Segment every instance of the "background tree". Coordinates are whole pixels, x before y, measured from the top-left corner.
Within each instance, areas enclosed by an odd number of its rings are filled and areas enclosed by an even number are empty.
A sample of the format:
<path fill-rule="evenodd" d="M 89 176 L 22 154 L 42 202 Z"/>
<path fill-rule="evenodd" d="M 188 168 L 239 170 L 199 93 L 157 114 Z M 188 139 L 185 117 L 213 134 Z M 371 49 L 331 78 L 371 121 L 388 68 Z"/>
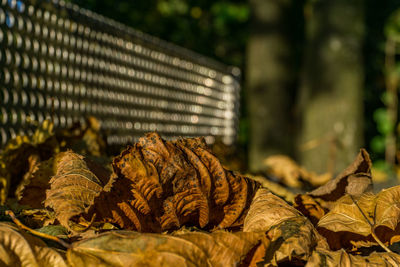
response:
<path fill-rule="evenodd" d="M 299 91 L 298 106 L 299 121 L 297 155 L 303 165 L 318 172 L 342 170 L 351 162 L 358 150 L 363 144 L 363 102 L 364 76 L 362 47 L 364 38 L 364 0 L 320 0 L 308 2 L 305 10 L 306 26 L 306 33 L 305 56 L 301 86 Z"/>
<path fill-rule="evenodd" d="M 390 16 L 400 5 L 399 0 L 385 0 L 381 1 L 369 0 L 362 1 L 351 0 L 347 3 L 341 0 L 305 0 L 308 1 L 278 0 L 206 0 L 202 1 L 188 0 L 92 0 L 83 1 L 70 0 L 75 3 L 140 30 L 214 58 L 227 64 L 232 64 L 249 71 L 249 77 L 244 71 L 243 82 L 239 145 L 244 148 L 250 147 L 252 168 L 256 171 L 264 156 L 273 152 L 297 154 L 298 159 L 303 158 L 307 165 L 311 164 L 313 155 L 319 158 L 326 157 L 318 164 L 317 170 L 333 169 L 333 163 L 328 167 L 328 158 L 335 153 L 329 151 L 348 142 L 344 135 L 348 122 L 342 127 L 339 123 L 327 130 L 322 130 L 323 126 L 335 122 L 332 118 L 342 114 L 331 115 L 319 125 L 317 114 L 322 111 L 316 106 L 324 106 L 322 98 L 332 97 L 329 104 L 335 102 L 345 106 L 352 100 L 339 102 L 333 100 L 338 98 L 339 91 L 334 91 L 344 82 L 345 72 L 341 72 L 339 66 L 333 67 L 333 62 L 345 60 L 344 51 L 355 51 L 355 58 L 362 58 L 354 69 L 360 76 L 357 83 L 363 84 L 363 91 L 355 105 L 362 108 L 358 100 L 363 99 L 363 134 L 352 133 L 359 136 L 355 142 L 364 139 L 364 143 L 376 165 L 384 167 L 385 146 L 388 127 L 385 87 L 385 44 L 384 26 Z M 282 51 L 272 52 L 276 42 L 263 46 L 271 46 L 269 55 L 263 52 L 260 41 L 263 36 L 281 36 Z M 270 82 L 270 86 L 260 89 L 265 99 L 253 104 L 248 98 L 246 84 L 255 89 L 258 82 L 265 85 Z M 260 107 L 261 101 L 270 117 L 262 117 L 256 112 L 257 119 L 252 119 L 247 110 L 247 105 Z M 346 160 L 352 156 L 345 154 L 350 148 L 336 154 L 336 161 Z M 288 91 L 283 93 L 272 88 L 277 88 L 278 79 Z M 264 123 L 268 125 L 253 130 L 250 138 L 250 119 L 254 128 Z M 364 44 L 358 41 L 363 31 L 364 26 Z M 340 47 L 341 53 L 330 51 L 336 47 Z M 322 81 L 331 83 L 328 90 Z M 261 80 L 252 82 L 250 76 Z M 345 63 L 344 68 L 354 74 Z M 267 94 L 267 87 L 275 93 Z M 258 90 L 249 89 L 250 95 Z M 295 153 L 297 149 L 310 149 Z M 345 163 L 336 162 L 338 168 Z M 308 22 L 305 30 L 303 20 Z M 322 69 L 318 69 L 324 65 L 331 66 Z M 290 121 L 281 123 L 277 119 Z M 303 91 L 296 96 L 300 87 Z M 320 126 L 321 130 L 311 129 Z M 300 131 L 300 137 L 294 136 Z M 320 148 L 316 146 L 323 141 Z M 297 128 L 292 123 L 298 123 Z M 307 40 L 303 42 L 305 35 Z M 262 141 L 263 135 L 266 141 Z"/>
<path fill-rule="evenodd" d="M 259 0 L 250 0 L 252 14 L 250 32 L 247 49 L 246 95 L 250 126 L 249 133 L 249 166 L 251 171 L 260 171 L 264 169 L 263 160 L 268 156 L 279 153 L 293 154 L 294 126 L 293 114 L 294 100 L 297 79 L 296 58 L 296 42 L 299 38 L 293 33 L 302 31 L 294 31 L 297 25 L 301 25 L 301 20 L 297 19 L 296 11 L 300 13 L 301 9 L 294 5 L 294 1 L 273 0 L 269 1 Z"/>

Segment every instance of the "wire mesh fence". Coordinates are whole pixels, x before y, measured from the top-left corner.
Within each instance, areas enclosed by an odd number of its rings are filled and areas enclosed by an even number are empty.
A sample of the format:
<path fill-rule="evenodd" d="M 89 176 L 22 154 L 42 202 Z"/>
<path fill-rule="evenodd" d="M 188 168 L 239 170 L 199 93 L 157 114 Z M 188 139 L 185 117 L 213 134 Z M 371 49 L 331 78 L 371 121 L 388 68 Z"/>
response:
<path fill-rule="evenodd" d="M 178 136 L 207 136 L 209 143 L 218 136 L 223 138 L 225 143 L 230 144 L 235 140 L 237 130 L 239 94 L 240 86 L 238 80 L 240 71 L 185 49 L 140 32 L 75 5 L 61 1 L 42 1 L 0 0 L 0 145 L 19 134 L 28 133 L 33 130 L 32 120 L 39 123 L 46 119 L 51 119 L 57 128 L 66 128 L 76 121 L 84 122 L 86 117 L 93 116 L 99 120 L 110 144 L 120 144 L 134 141 L 145 132 L 156 130 L 166 137 L 174 138 Z"/>

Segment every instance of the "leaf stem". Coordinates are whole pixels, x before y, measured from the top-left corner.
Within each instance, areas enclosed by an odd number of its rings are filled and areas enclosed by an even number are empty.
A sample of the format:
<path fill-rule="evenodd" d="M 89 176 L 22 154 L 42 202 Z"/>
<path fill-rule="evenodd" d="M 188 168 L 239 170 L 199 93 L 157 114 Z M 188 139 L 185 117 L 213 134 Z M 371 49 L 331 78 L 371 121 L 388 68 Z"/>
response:
<path fill-rule="evenodd" d="M 6 213 L 5 214 L 11 217 L 12 220 L 18 227 L 31 233 L 34 235 L 47 239 L 52 240 L 60 244 L 66 248 L 71 248 L 71 245 L 59 238 L 55 236 L 50 235 L 36 231 L 37 230 L 32 229 L 27 226 L 23 224 L 18 220 L 13 212 L 14 211 L 8 210 L 4 212 Z"/>
<path fill-rule="evenodd" d="M 385 245 L 384 245 L 376 235 L 374 230 L 372 226 L 371 229 L 371 234 L 372 236 L 379 245 L 387 252 L 393 252 Z"/>

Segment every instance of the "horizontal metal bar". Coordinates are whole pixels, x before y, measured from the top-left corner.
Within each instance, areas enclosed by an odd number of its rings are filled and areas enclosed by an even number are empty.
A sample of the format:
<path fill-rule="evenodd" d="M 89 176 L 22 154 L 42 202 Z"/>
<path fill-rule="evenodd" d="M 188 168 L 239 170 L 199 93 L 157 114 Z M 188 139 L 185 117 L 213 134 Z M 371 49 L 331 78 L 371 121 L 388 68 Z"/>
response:
<path fill-rule="evenodd" d="M 133 141 L 146 131 L 157 131 L 166 136 L 206 136 L 210 142 L 218 135 L 227 143 L 231 143 L 235 140 L 237 128 L 240 85 L 238 79 L 240 72 L 237 68 L 229 67 L 191 51 L 138 31 L 73 4 L 52 0 L 32 1 L 12 0 L 0 0 L 0 145 L 16 135 L 32 131 L 32 120 L 39 122 L 51 117 L 56 127 L 67 128 L 75 121 L 84 122 L 86 116 L 94 116 L 98 118 L 111 143 L 120 144 Z"/>

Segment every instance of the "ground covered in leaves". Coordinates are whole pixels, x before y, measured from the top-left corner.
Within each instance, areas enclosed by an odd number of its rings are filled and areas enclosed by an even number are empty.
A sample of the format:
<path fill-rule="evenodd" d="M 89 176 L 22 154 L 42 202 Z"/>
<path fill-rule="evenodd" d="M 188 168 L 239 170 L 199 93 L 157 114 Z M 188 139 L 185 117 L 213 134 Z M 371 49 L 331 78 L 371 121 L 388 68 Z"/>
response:
<path fill-rule="evenodd" d="M 319 175 L 309 172 L 285 156 L 275 156 L 265 160 L 275 181 L 260 176 L 244 175 L 227 169 L 201 137 L 166 141 L 156 133 L 147 133 L 136 143 L 123 149 L 118 156 L 108 157 L 96 121 L 90 118 L 85 126 L 78 125 L 66 131 L 54 133 L 51 123 L 46 121 L 32 136 L 19 136 L 2 149 L 0 156 L 0 266 L 400 266 L 400 186 L 391 187 L 374 194 L 369 155 L 363 148 L 352 164 L 335 178 L 328 174 Z"/>

